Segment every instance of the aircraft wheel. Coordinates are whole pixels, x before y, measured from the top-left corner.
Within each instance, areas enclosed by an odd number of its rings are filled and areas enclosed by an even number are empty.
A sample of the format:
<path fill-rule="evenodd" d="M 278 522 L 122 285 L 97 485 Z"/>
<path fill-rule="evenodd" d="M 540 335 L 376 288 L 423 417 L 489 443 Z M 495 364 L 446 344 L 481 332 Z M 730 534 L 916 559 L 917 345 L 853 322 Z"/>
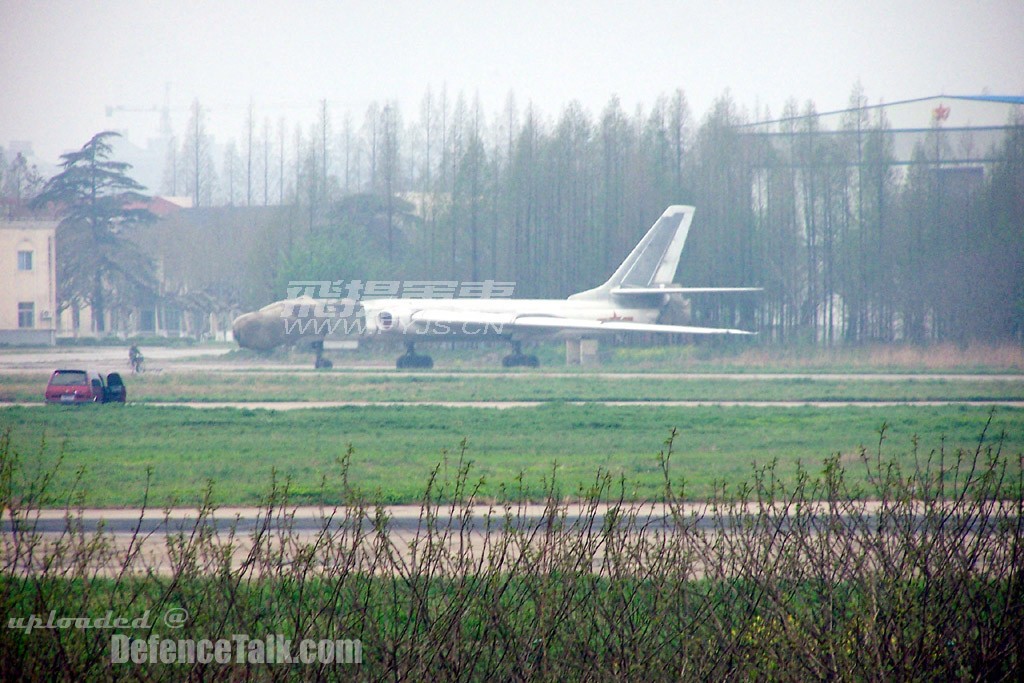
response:
<path fill-rule="evenodd" d="M 539 362 L 536 356 L 517 353 L 502 358 L 502 363 L 503 367 L 511 368 L 512 367 L 539 367 Z"/>
<path fill-rule="evenodd" d="M 429 369 L 433 368 L 433 362 L 432 357 L 426 355 L 414 354 L 406 354 L 397 358 L 396 365 L 396 369 Z"/>

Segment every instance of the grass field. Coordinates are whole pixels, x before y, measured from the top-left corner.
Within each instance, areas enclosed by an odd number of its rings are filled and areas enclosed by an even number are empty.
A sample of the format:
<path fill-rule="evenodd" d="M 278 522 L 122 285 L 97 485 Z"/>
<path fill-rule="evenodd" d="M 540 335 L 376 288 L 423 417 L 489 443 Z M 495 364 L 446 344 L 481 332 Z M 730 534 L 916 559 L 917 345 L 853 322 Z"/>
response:
<path fill-rule="evenodd" d="M 917 435 L 922 455 L 940 447 L 974 447 L 990 410 L 984 407 L 677 408 L 673 407 L 570 405 L 572 401 L 700 400 L 705 401 L 1024 401 L 1024 381 L 1017 379 L 955 377 L 964 373 L 1020 373 L 1021 349 L 875 348 L 793 352 L 753 348 L 713 353 L 702 347 L 607 348 L 604 366 L 587 371 L 558 367 L 557 347 L 544 347 L 547 378 L 530 370 L 488 375 L 505 348 L 429 351 L 453 371 L 410 374 L 339 369 L 325 372 L 264 362 L 259 373 L 233 366 L 257 362 L 246 353 L 233 354 L 205 371 L 174 369 L 127 377 L 132 405 L 75 408 L 0 407 L 0 423 L 25 461 L 42 470 L 63 454 L 60 482 L 67 485 L 81 468 L 81 496 L 88 506 L 139 505 L 148 468 L 152 470 L 152 502 L 194 504 L 208 480 L 213 482 L 220 505 L 252 503 L 267 489 L 273 471 L 292 480 L 293 492 L 304 502 L 319 500 L 322 479 L 339 471 L 335 461 L 352 446 L 351 476 L 379 502 L 415 502 L 433 466 L 459 452 L 463 438 L 475 478 L 484 478 L 483 494 L 495 498 L 522 473 L 529 491 L 542 491 L 545 478 L 556 472 L 565 496 L 594 480 L 600 468 L 625 478 L 632 499 L 656 498 L 663 489 L 658 454 L 672 429 L 678 429 L 672 475 L 687 482 L 686 497 L 706 498 L 720 480 L 734 486 L 749 476 L 755 464 L 778 459 L 780 473 L 793 473 L 799 460 L 813 467 L 835 452 L 854 460 L 860 446 L 876 447 L 880 425 L 888 423 L 888 445 L 909 459 Z M 281 412 L 226 409 L 204 410 L 147 406 L 160 401 L 546 401 L 544 407 L 501 410 L 415 406 L 375 406 Z M 0 374 L 0 401 L 40 402 L 47 371 Z M 990 437 L 1006 431 L 1005 450 L 1024 452 L 1024 409 L 998 408 Z M 749 373 L 818 372 L 822 370 L 852 377 L 753 379 Z M 731 372 L 734 377 L 671 377 L 654 373 Z M 358 353 L 362 361 L 391 358 L 387 349 Z M 912 377 L 895 381 L 871 376 L 881 372 L 908 373 Z M 945 379 L 912 376 L 925 371 L 947 374 Z"/>
<path fill-rule="evenodd" d="M 1024 372 L 1024 349 L 1020 345 L 1008 344 L 997 346 L 976 345 L 964 347 L 948 344 L 922 346 L 887 344 L 827 348 L 792 345 L 757 345 L 742 343 L 736 344 L 646 347 L 622 347 L 605 349 L 602 361 L 612 367 L 659 370 L 668 367 L 684 367 L 699 371 L 762 372 L 889 372 L 912 373 L 944 372 L 969 373 Z"/>
<path fill-rule="evenodd" d="M 250 533 L 217 535 L 202 525 L 163 537 L 88 532 L 74 522 L 48 546 L 29 526 L 12 525 L 0 550 L 0 611 L 14 619 L 154 614 L 154 625 L 129 636 L 206 639 L 242 634 L 359 639 L 364 657 L 358 666 L 141 665 L 138 669 L 112 663 L 109 631 L 96 628 L 0 629 L 0 680 L 108 680 L 722 680 L 771 678 L 781 680 L 1016 680 L 1023 659 L 1021 580 L 1024 408 L 967 406 L 699 407 L 576 405 L 570 400 L 1014 400 L 1022 394 L 1021 380 L 749 379 L 568 376 L 437 374 L 314 372 L 285 367 L 252 374 L 228 364 L 212 373 L 172 371 L 129 378 L 129 406 L 0 406 L 0 518 L 31 520 L 40 506 L 136 506 L 146 504 L 197 507 L 209 486 L 212 506 L 263 505 L 264 525 Z M 627 352 L 613 366 L 643 372 L 861 372 L 1020 373 L 1016 357 L 876 356 L 856 350 L 832 365 L 826 356 L 755 359 L 755 351 L 704 360 L 700 352 L 654 349 Z M 549 401 L 541 407 L 504 409 L 385 405 L 283 411 L 157 406 L 155 400 Z M 456 523 L 486 501 L 544 503 L 543 517 L 482 538 Z M 679 511 L 668 534 L 651 532 L 637 506 L 615 506 L 621 494 L 631 501 L 707 500 L 708 528 Z M 413 539 L 392 530 L 373 503 L 439 504 Z M 345 503 L 334 526 L 312 534 L 289 528 L 292 504 Z M 0 400 L 39 402 L 46 374 L 0 374 Z M 149 541 L 167 548 L 169 576 L 141 549 Z M 878 514 L 861 515 L 847 494 L 878 502 Z M 558 505 L 571 499 L 589 512 L 572 522 Z M 188 615 L 182 630 L 168 631 L 167 613 Z M 667 470 L 674 487 L 666 497 L 664 451 L 674 433 Z M 751 496 L 789 506 L 744 506 Z M 599 524 L 593 514 L 603 502 L 611 505 Z M 864 452 L 877 468 L 868 482 Z M 480 353 L 463 370 L 482 370 Z"/>
<path fill-rule="evenodd" d="M 923 346 L 888 344 L 823 348 L 815 346 L 759 344 L 751 340 L 701 340 L 696 344 L 645 346 L 619 346 L 601 344 L 599 370 L 646 372 L 768 373 L 780 372 L 867 373 L 1024 373 L 1024 347 L 1010 344 L 996 346 L 976 345 L 961 347 L 950 344 Z M 475 345 L 467 344 L 425 343 L 416 347 L 434 358 L 436 368 L 444 370 L 500 370 L 502 357 L 510 351 L 507 344 L 495 343 Z M 330 351 L 336 366 L 367 364 L 394 367 L 394 358 L 402 352 L 402 346 L 370 343 L 360 347 L 358 351 Z M 565 345 L 555 342 L 545 342 L 529 346 L 528 351 L 540 357 L 541 369 L 588 373 L 594 368 L 565 367 Z M 312 365 L 310 353 L 280 350 L 272 355 L 274 359 L 292 362 L 304 368 Z M 250 359 L 266 357 L 241 348 L 228 353 L 231 358 Z"/>
<path fill-rule="evenodd" d="M 552 341 L 528 346 L 526 350 L 538 356 L 542 371 L 576 372 L 587 374 L 595 370 L 641 372 L 728 372 L 741 373 L 788 372 L 865 373 L 891 372 L 917 374 L 934 373 L 961 373 L 982 374 L 1005 373 L 1024 374 L 1024 347 L 1018 344 L 957 346 L 950 343 L 922 346 L 887 344 L 822 348 L 817 346 L 760 344 L 755 341 L 731 339 L 727 340 L 702 340 L 697 345 L 617 346 L 605 343 L 600 346 L 600 365 L 584 367 L 566 365 L 564 345 Z M 161 352 L 174 349 L 180 357 L 203 361 L 274 364 L 310 369 L 313 357 L 310 352 L 280 349 L 268 356 L 223 343 L 184 344 L 174 339 L 151 339 L 140 344 L 144 352 L 159 349 L 154 355 L 147 354 L 147 367 L 157 369 L 166 365 L 160 358 Z M 432 356 L 438 369 L 450 371 L 501 370 L 501 358 L 510 352 L 507 344 L 494 342 L 479 344 L 426 343 L 416 346 L 419 350 Z M 394 367 L 395 360 L 404 350 L 401 344 L 389 344 L 370 339 L 356 351 L 328 350 L 337 367 Z M 56 357 L 99 351 L 105 351 L 116 356 L 123 369 L 127 370 L 128 342 L 120 339 L 98 344 L 84 338 L 75 344 L 62 344 L 53 351 Z M 25 349 L 0 347 L 0 357 L 25 354 Z"/>
<path fill-rule="evenodd" d="M 600 346 L 600 369 L 660 372 L 888 372 L 917 373 L 940 372 L 977 373 L 1024 372 L 1024 347 L 1012 344 L 996 346 L 973 345 L 962 348 L 951 344 L 920 346 L 888 344 L 825 348 L 795 344 L 783 346 L 757 343 L 754 339 L 701 340 L 695 344 L 644 346 L 620 346 L 604 343 Z M 467 344 L 425 343 L 416 348 L 432 356 L 440 369 L 472 370 L 501 368 L 501 358 L 509 352 L 509 345 L 501 343 Z M 404 351 L 401 345 L 370 342 L 356 351 L 329 351 L 337 365 L 373 364 L 393 367 L 395 358 Z M 593 368 L 566 367 L 564 345 L 556 342 L 543 342 L 528 347 L 529 352 L 538 356 L 542 369 L 590 372 Z M 277 360 L 311 366 L 312 354 L 279 350 L 272 355 Z M 265 357 L 246 350 L 235 350 L 228 355 L 233 358 L 256 359 Z"/>
<path fill-rule="evenodd" d="M 792 476 L 799 460 L 814 471 L 830 454 L 841 453 L 846 464 L 856 463 L 860 446 L 876 449 L 882 424 L 887 423 L 886 447 L 898 460 L 913 461 L 913 437 L 920 437 L 919 458 L 936 449 L 975 448 L 991 409 L 976 407 L 799 408 L 703 408 L 577 406 L 557 403 L 542 407 L 500 410 L 414 406 L 377 406 L 287 411 L 176 408 L 139 405 L 70 407 L 10 407 L 0 410 L 0 421 L 29 472 L 43 473 L 64 456 L 54 490 L 68 491 L 78 471 L 80 503 L 92 506 L 141 505 L 148 470 L 152 471 L 150 505 L 194 505 L 209 480 L 220 505 L 255 504 L 274 476 L 289 478 L 297 502 L 337 501 L 331 482 L 339 471 L 337 461 L 352 447 L 350 479 L 376 501 L 390 503 L 417 502 L 432 469 L 446 460 L 453 469 L 465 438 L 465 458 L 472 463 L 471 479 L 483 479 L 482 495 L 496 499 L 522 475 L 527 489 L 539 495 L 554 472 L 566 497 L 591 484 L 600 469 L 624 478 L 630 499 L 658 499 L 664 487 L 658 454 L 673 428 L 678 431 L 670 468 L 677 485 L 686 482 L 685 496 L 696 500 L 710 496 L 717 481 L 736 485 L 749 478 L 756 464 L 778 460 L 780 475 Z M 988 439 L 1005 432 L 1002 448 L 1011 453 L 1024 452 L 1024 409 L 997 409 Z M 862 475 L 863 467 L 850 467 L 853 482 Z"/>
<path fill-rule="evenodd" d="M 1024 347 L 1011 344 L 992 346 L 973 345 L 963 348 L 949 344 L 918 346 L 892 344 L 826 348 L 792 345 L 788 346 L 760 345 L 749 340 L 703 340 L 698 345 L 618 346 L 607 344 L 600 345 L 599 366 L 566 366 L 564 345 L 556 342 L 537 343 L 527 350 L 539 357 L 541 371 L 577 372 L 587 374 L 595 370 L 641 372 L 728 372 L 733 373 L 790 372 L 863 373 L 893 372 L 917 374 L 932 373 L 1024 373 Z M 416 346 L 419 350 L 432 356 L 439 370 L 501 370 L 501 358 L 509 353 L 509 347 L 503 343 L 465 344 L 426 343 Z M 394 368 L 394 360 L 404 351 L 401 345 L 370 343 L 355 351 L 332 351 L 328 353 L 338 367 L 368 365 Z M 276 361 L 307 367 L 312 365 L 312 354 L 278 349 L 271 357 Z M 227 359 L 258 361 L 267 358 L 247 350 L 236 350 L 227 353 Z"/>

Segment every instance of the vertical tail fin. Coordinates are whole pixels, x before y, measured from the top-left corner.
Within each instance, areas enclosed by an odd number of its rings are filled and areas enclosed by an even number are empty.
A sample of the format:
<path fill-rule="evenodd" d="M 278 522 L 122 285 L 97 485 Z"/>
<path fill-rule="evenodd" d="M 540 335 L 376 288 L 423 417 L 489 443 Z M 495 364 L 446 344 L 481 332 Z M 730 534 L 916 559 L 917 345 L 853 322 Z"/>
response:
<path fill-rule="evenodd" d="M 575 294 L 568 298 L 586 299 L 609 296 L 612 289 L 633 287 L 646 288 L 670 285 L 674 278 L 695 210 L 692 206 L 672 205 L 666 210 L 612 275 L 608 281 L 596 288 Z"/>

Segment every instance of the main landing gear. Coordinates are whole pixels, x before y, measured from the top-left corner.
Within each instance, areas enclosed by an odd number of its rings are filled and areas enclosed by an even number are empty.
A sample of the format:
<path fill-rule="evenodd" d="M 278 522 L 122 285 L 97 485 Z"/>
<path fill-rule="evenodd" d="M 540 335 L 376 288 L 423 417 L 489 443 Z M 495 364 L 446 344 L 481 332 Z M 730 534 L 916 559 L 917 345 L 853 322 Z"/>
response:
<path fill-rule="evenodd" d="M 406 342 L 406 353 L 396 360 L 396 369 L 433 369 L 433 361 L 430 356 L 415 353 L 414 342 Z M 535 355 L 522 353 L 521 342 L 513 342 L 514 350 L 512 354 L 502 359 L 502 366 L 507 368 L 516 367 L 539 367 L 539 360 Z"/>
<path fill-rule="evenodd" d="M 323 355 L 324 349 L 324 342 L 321 340 L 312 342 L 312 346 L 315 353 L 316 354 L 314 366 L 317 369 L 329 369 L 333 367 L 332 361 Z"/>
<path fill-rule="evenodd" d="M 503 358 L 502 363 L 503 367 L 538 367 L 539 363 L 538 359 L 535 355 L 529 354 L 523 354 L 521 348 L 521 342 L 513 342 L 514 350 L 512 354 Z"/>
<path fill-rule="evenodd" d="M 396 362 L 397 369 L 431 369 L 433 366 L 433 361 L 431 357 L 427 355 L 416 354 L 414 348 L 414 342 L 406 342 L 406 353 L 398 358 Z"/>

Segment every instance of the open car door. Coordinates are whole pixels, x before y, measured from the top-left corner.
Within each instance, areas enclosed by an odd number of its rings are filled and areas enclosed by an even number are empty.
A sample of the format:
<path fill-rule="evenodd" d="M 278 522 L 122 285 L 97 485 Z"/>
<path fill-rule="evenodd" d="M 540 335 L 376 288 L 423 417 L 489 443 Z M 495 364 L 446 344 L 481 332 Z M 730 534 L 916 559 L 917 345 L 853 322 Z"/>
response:
<path fill-rule="evenodd" d="M 104 394 L 104 402 L 115 402 L 126 403 L 126 388 L 119 373 L 113 372 L 107 375 L 106 380 L 106 386 Z"/>

